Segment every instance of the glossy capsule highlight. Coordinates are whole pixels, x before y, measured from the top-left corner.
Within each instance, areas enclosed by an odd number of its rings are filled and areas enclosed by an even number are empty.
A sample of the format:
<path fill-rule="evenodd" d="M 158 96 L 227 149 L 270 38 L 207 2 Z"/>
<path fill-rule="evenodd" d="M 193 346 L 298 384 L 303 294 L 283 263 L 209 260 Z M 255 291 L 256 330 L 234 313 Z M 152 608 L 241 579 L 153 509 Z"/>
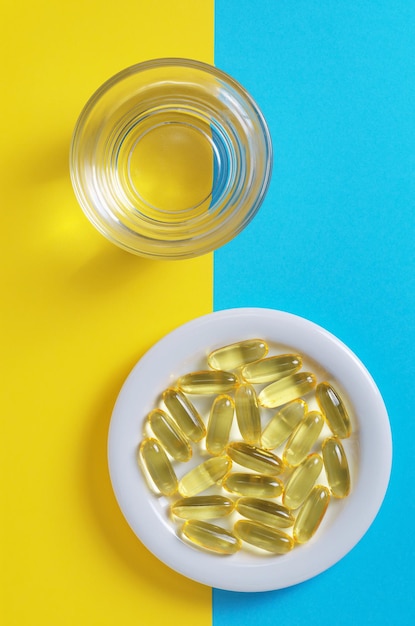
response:
<path fill-rule="evenodd" d="M 268 345 L 263 339 L 249 339 L 224 346 L 213 351 L 208 355 L 207 359 L 209 367 L 216 370 L 223 370 L 228 371 L 242 366 L 250 362 L 263 358 L 268 352 Z"/>
<path fill-rule="evenodd" d="M 294 541 L 289 535 L 277 529 L 270 527 L 259 522 L 248 520 L 240 520 L 235 523 L 234 532 L 239 539 L 265 551 L 276 554 L 284 554 L 292 550 L 294 546 Z"/>
<path fill-rule="evenodd" d="M 195 442 L 200 441 L 206 434 L 206 429 L 202 419 L 197 410 L 181 391 L 175 388 L 169 388 L 163 392 L 163 400 L 168 410 L 178 426 L 188 438 Z"/>
<path fill-rule="evenodd" d="M 250 383 L 264 383 L 271 382 L 298 371 L 302 366 L 302 358 L 298 355 L 290 354 L 281 355 L 268 357 L 244 366 L 241 373 L 244 380 Z"/>
<path fill-rule="evenodd" d="M 347 458 L 343 447 L 340 441 L 336 438 L 327 438 L 322 445 L 322 450 L 324 465 L 331 493 L 335 498 L 345 498 L 350 492 L 350 473 Z"/>
<path fill-rule="evenodd" d="M 189 373 L 180 377 L 177 382 L 177 386 L 184 392 L 190 394 L 197 394 L 202 395 L 217 394 L 231 391 L 237 385 L 237 378 L 232 372 L 210 370 Z"/>
<path fill-rule="evenodd" d="M 283 471 L 284 467 L 282 460 L 271 452 L 243 442 L 233 442 L 226 447 L 226 452 L 232 460 L 242 466 L 250 469 L 256 472 L 272 476 L 280 474 Z"/>
<path fill-rule="evenodd" d="M 222 454 L 229 440 L 229 435 L 233 420 L 234 414 L 234 401 L 229 395 L 219 395 L 214 401 L 211 408 L 207 427 L 206 444 L 207 451 L 214 455 Z"/>
<path fill-rule="evenodd" d="M 237 500 L 236 505 L 236 510 L 243 516 L 256 521 L 261 522 L 272 527 L 287 528 L 293 526 L 294 522 L 294 518 L 288 508 L 275 502 L 258 498 L 253 498 L 245 497 Z"/>
<path fill-rule="evenodd" d="M 304 400 L 298 399 L 287 404 L 273 416 L 264 429 L 261 439 L 261 447 L 268 449 L 273 449 L 278 447 L 287 440 L 295 428 L 304 417 L 307 410 L 307 405 Z"/>
<path fill-rule="evenodd" d="M 191 542 L 197 546 L 206 550 L 225 555 L 228 554 L 233 554 L 239 550 L 241 546 L 240 540 L 231 532 L 221 527 L 202 520 L 187 520 L 182 528 L 182 534 Z"/>
<path fill-rule="evenodd" d="M 283 491 L 283 485 L 281 481 L 274 477 L 256 473 L 230 472 L 225 478 L 223 482 L 224 489 L 231 493 L 241 496 L 263 498 L 274 498 L 280 496 Z"/>
<path fill-rule="evenodd" d="M 170 461 L 162 445 L 155 438 L 147 438 L 142 441 L 138 450 L 138 461 L 144 471 L 144 475 L 150 488 L 155 491 L 167 496 L 173 495 L 177 491 L 178 485 L 178 481 Z"/>
<path fill-rule="evenodd" d="M 316 485 L 313 489 L 299 510 L 296 519 L 293 530 L 293 537 L 297 543 L 305 543 L 310 540 L 317 530 L 321 523 L 326 512 L 330 499 L 330 494 L 328 488 L 321 485 Z"/>
<path fill-rule="evenodd" d="M 261 420 L 256 393 L 252 385 L 246 383 L 241 385 L 236 389 L 235 396 L 235 409 L 239 430 L 242 437 L 247 443 L 254 445 L 259 444 L 261 436 Z"/>
<path fill-rule="evenodd" d="M 214 457 L 207 460 L 193 468 L 180 479 L 178 486 L 178 490 L 181 496 L 186 497 L 197 495 L 221 480 L 231 468 L 233 462 L 227 457 L 224 456 L 220 457 Z"/>
<path fill-rule="evenodd" d="M 298 425 L 288 440 L 283 452 L 283 458 L 284 462 L 291 466 L 297 466 L 304 460 L 317 440 L 320 434 L 324 424 L 323 416 L 317 411 L 312 411 L 307 413 L 303 420 Z"/>
<path fill-rule="evenodd" d="M 207 496 L 197 496 L 181 499 L 172 504 L 170 508 L 172 515 L 184 519 L 190 519 L 205 520 L 225 517 L 231 513 L 235 508 L 235 504 L 233 500 L 224 496 L 216 495 L 211 495 Z"/>
<path fill-rule="evenodd" d="M 168 454 L 176 460 L 182 462 L 186 462 L 192 457 L 192 450 L 185 435 L 179 428 L 174 420 L 165 412 L 160 409 L 155 409 L 148 414 L 148 420 L 151 428 L 156 438 L 161 442 Z"/>
<path fill-rule="evenodd" d="M 297 467 L 292 474 L 286 484 L 282 500 L 283 504 L 290 509 L 297 509 L 304 501 L 308 496 L 315 484 L 323 468 L 323 460 L 319 454 L 310 454 Z"/>
<path fill-rule="evenodd" d="M 298 372 L 284 377 L 266 386 L 260 393 L 258 397 L 259 404 L 268 408 L 272 408 L 280 406 L 307 394 L 313 390 L 316 384 L 316 377 L 311 372 Z"/>
<path fill-rule="evenodd" d="M 351 424 L 349 416 L 343 401 L 337 391 L 328 382 L 323 382 L 316 386 L 316 399 L 329 427 L 333 433 L 335 435 L 340 438 L 346 438 L 350 436 L 351 432 Z"/>

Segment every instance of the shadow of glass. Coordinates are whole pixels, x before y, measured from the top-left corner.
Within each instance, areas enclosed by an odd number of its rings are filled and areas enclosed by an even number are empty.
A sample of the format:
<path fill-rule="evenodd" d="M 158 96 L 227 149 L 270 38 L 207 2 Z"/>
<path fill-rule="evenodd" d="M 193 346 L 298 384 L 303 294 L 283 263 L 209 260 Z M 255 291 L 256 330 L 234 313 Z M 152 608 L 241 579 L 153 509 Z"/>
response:
<path fill-rule="evenodd" d="M 107 241 L 98 234 L 101 239 L 94 252 L 69 278 L 69 285 L 78 295 L 87 296 L 94 296 L 102 292 L 111 292 L 128 284 L 135 284 L 135 290 L 140 284 L 141 280 L 149 281 L 151 276 L 158 271 L 160 264 L 164 265 L 169 262 L 148 259 L 128 252 Z"/>
<path fill-rule="evenodd" d="M 168 264 L 184 262 L 148 259 L 125 251 L 109 241 L 89 222 L 77 200 L 71 184 L 69 162 L 70 135 L 43 146 L 35 154 L 32 146 L 28 148 L 11 167 L 9 180 L 10 194 L 15 210 L 7 213 L 7 225 L 13 233 L 22 232 L 22 243 L 25 247 L 24 253 L 31 261 L 28 271 L 33 275 L 41 275 L 55 285 L 58 291 L 68 290 L 68 296 L 87 297 L 102 293 L 107 295 L 137 279 L 134 289 L 152 281 L 148 277 L 160 273 L 161 263 L 164 271 Z M 20 256 L 22 251 L 15 249 L 14 254 Z M 5 198 L 5 204 L 11 201 Z"/>
<path fill-rule="evenodd" d="M 69 165 L 69 158 L 71 138 L 71 133 L 64 136 L 60 137 L 55 141 L 40 145 L 38 144 L 32 145 L 16 155 L 14 163 L 13 160 L 9 163 L 11 175 L 15 175 L 19 183 L 19 188 L 32 188 L 38 185 L 43 185 L 57 180 L 63 178 L 69 178 L 70 174 Z"/>
<path fill-rule="evenodd" d="M 181 596 L 183 603 L 195 605 L 206 602 L 206 587 L 185 578 L 169 568 L 151 554 L 133 533 L 120 511 L 111 486 L 107 461 L 107 435 L 113 406 L 124 379 L 132 368 L 132 364 L 123 375 L 116 377 L 103 389 L 91 420 L 84 444 L 83 465 L 80 480 L 85 489 L 86 500 L 96 524 L 97 530 L 102 533 L 106 543 L 111 547 L 117 558 L 136 580 L 138 584 L 155 587 L 163 593 L 163 601 L 168 602 L 170 595 L 176 603 Z"/>

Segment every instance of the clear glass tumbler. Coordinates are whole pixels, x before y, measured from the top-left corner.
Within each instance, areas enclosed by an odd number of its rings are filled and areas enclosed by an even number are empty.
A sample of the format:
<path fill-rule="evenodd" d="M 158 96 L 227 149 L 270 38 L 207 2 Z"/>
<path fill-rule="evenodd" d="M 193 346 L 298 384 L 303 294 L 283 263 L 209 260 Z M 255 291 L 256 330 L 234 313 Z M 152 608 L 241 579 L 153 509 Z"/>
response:
<path fill-rule="evenodd" d="M 88 101 L 80 115 L 73 133 L 70 158 L 71 177 L 76 196 L 85 214 L 96 228 L 113 243 L 133 253 L 156 259 L 184 259 L 207 253 L 223 245 L 237 235 L 255 215 L 261 204 L 269 184 L 272 166 L 272 147 L 269 131 L 262 113 L 248 92 L 230 76 L 210 65 L 195 60 L 168 58 L 148 61 L 127 68 L 105 82 Z"/>

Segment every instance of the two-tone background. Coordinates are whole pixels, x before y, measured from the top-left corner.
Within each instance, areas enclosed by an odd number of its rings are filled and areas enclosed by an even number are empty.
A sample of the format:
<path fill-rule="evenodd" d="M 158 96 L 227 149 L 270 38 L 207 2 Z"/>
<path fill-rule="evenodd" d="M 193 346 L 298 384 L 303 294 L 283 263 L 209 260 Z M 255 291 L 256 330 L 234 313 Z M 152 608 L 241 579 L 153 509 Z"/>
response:
<path fill-rule="evenodd" d="M 7 626 L 95 626 L 171 624 L 213 626 L 291 624 L 412 624 L 414 559 L 415 319 L 415 4 L 406 0 L 296 0 L 177 0 L 100 2 L 92 0 L 2 3 L 1 161 L 2 346 L 1 529 L 1 614 Z M 302 315 L 327 328 L 345 342 L 368 367 L 383 394 L 390 417 L 394 443 L 394 463 L 389 491 L 376 521 L 359 545 L 336 566 L 309 582 L 282 591 L 254 594 L 229 593 L 210 589 L 179 576 L 157 561 L 135 538 L 118 509 L 110 485 L 106 460 L 106 438 L 112 407 L 122 383 L 136 361 L 156 341 L 178 325 L 206 312 L 240 306 L 266 306 Z M 260 214 L 238 238 L 213 255 L 182 262 L 153 262 L 129 255 L 106 242 L 83 217 L 72 192 L 68 170 L 68 148 L 73 127 L 84 102 L 105 79 L 132 63 L 163 56 L 181 56 L 212 62 L 238 79 L 256 98 L 270 126 L 276 156 L 272 184 Z"/>

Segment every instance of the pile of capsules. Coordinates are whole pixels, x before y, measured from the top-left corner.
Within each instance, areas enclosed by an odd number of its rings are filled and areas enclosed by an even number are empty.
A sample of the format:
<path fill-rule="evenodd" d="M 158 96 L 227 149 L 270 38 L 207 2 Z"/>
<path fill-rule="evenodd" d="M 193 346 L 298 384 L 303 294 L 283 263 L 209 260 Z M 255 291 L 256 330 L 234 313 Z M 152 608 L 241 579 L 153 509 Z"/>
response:
<path fill-rule="evenodd" d="M 243 548 L 263 553 L 284 554 L 309 540 L 317 530 L 325 514 L 331 498 L 344 498 L 350 493 L 350 473 L 347 458 L 341 440 L 351 436 L 351 424 L 347 410 L 338 392 L 327 382 L 318 382 L 313 372 L 302 371 L 302 356 L 297 354 L 278 354 L 270 357 L 267 341 L 260 339 L 248 339 L 213 350 L 207 357 L 208 369 L 183 375 L 170 387 L 163 392 L 160 406 L 151 411 L 146 418 L 146 429 L 151 433 L 141 441 L 138 450 L 138 461 L 149 486 L 155 493 L 171 498 L 169 513 L 173 521 L 180 524 L 179 534 L 198 548 L 221 554 L 232 554 Z M 189 397 L 199 396 L 210 397 L 208 415 L 204 418 Z M 192 457 L 194 449 L 204 461 L 186 471 L 183 467 Z M 312 395 L 320 410 L 309 410 L 304 398 Z M 327 480 L 318 480 L 323 471 Z M 230 436 L 236 429 L 238 434 L 236 438 Z"/>

